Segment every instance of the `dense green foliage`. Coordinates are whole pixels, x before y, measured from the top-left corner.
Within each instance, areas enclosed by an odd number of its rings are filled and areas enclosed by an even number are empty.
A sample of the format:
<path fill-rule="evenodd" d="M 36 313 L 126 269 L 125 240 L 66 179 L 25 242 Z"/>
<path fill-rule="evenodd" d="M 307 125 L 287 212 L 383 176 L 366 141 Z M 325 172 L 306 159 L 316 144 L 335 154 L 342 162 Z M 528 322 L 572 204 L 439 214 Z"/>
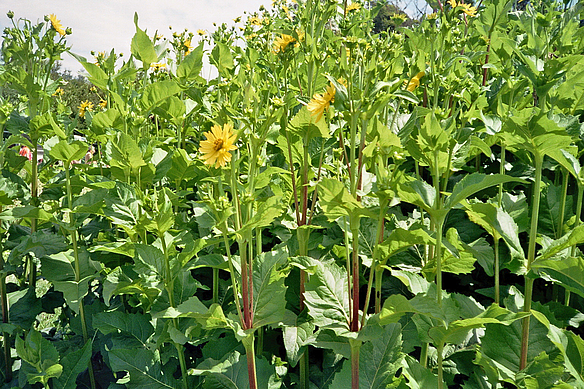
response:
<path fill-rule="evenodd" d="M 92 60 L 77 56 L 91 85 L 58 76 L 54 66 L 67 50 L 67 31 L 53 15 L 36 24 L 13 17 L 2 39 L 0 126 L 5 135 L 0 145 L 0 283 L 3 387 L 36 388 L 323 388 L 526 388 L 584 388 L 584 271 L 582 207 L 584 191 L 584 28 L 580 27 L 582 6 L 538 0 L 517 8 L 513 1 L 495 0 L 475 4 L 437 1 L 437 12 L 408 27 L 386 7 L 367 8 L 361 2 L 297 0 L 249 15 L 235 27 L 219 26 L 215 32 L 174 32 L 169 39 L 142 31 L 136 14 L 130 57 L 98 52 Z M 386 26 L 377 30 L 374 18 L 381 9 Z"/>

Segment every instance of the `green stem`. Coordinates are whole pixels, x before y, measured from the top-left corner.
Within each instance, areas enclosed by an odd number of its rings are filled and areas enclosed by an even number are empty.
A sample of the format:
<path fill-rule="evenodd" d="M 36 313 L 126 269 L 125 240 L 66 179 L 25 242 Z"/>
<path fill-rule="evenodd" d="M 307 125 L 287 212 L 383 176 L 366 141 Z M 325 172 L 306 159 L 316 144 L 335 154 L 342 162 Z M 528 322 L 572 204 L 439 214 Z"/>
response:
<path fill-rule="evenodd" d="M 538 220 L 540 201 L 540 197 L 542 173 L 543 157 L 535 153 L 535 182 L 533 188 L 533 196 L 530 233 L 529 240 L 527 264 L 527 273 L 525 277 L 525 287 L 524 306 L 523 311 L 529 313 L 531 310 L 531 304 L 534 279 L 529 276 L 531 265 L 535 257 Z M 527 360 L 529 337 L 529 330 L 530 316 L 523 318 L 522 327 L 522 339 L 520 357 L 520 370 L 524 370 L 527 365 Z"/>
<path fill-rule="evenodd" d="M 563 236 L 563 232 L 565 212 L 567 197 L 568 182 L 569 174 L 566 169 L 562 168 L 563 177 L 562 188 L 561 200 L 560 207 L 560 212 L 558 224 L 558 230 L 556 233 L 556 240 Z"/>
<path fill-rule="evenodd" d="M 7 298 L 6 281 L 6 276 L 4 272 L 4 259 L 0 256 L 0 295 L 2 311 L 2 322 L 7 324 L 9 321 L 9 310 Z M 10 345 L 10 336 L 8 332 L 3 332 L 3 344 L 4 354 L 6 383 L 12 381 L 12 367 Z"/>
<path fill-rule="evenodd" d="M 500 287 L 499 264 L 499 241 L 498 237 L 494 237 L 494 273 L 495 281 L 495 303 L 499 305 L 500 303 Z"/>
<path fill-rule="evenodd" d="M 421 365 L 425 368 L 427 368 L 429 345 L 429 343 L 425 342 L 423 342 L 421 346 L 420 359 L 419 361 Z"/>
<path fill-rule="evenodd" d="M 254 341 L 254 333 L 252 332 L 242 341 L 245 348 L 246 352 L 248 371 L 249 389 L 257 389 L 256 366 L 255 362 Z"/>
<path fill-rule="evenodd" d="M 442 389 L 444 388 L 443 367 L 443 349 L 444 345 L 442 344 L 438 344 L 437 347 L 437 357 L 438 379 L 438 389 Z"/>
<path fill-rule="evenodd" d="M 216 304 L 217 303 L 219 302 L 219 269 L 217 268 L 213 268 L 213 293 L 212 302 Z"/>
<path fill-rule="evenodd" d="M 381 309 L 381 294 L 383 270 L 383 268 L 378 268 L 380 269 L 375 269 L 375 314 L 380 313 Z"/>
<path fill-rule="evenodd" d="M 362 344 L 360 340 L 356 340 L 350 339 L 351 351 L 351 389 L 359 389 L 359 362 L 360 348 Z"/>
<path fill-rule="evenodd" d="M 177 351 L 179 362 L 181 369 L 181 374 L 183 387 L 184 389 L 188 389 L 187 373 L 186 360 L 184 354 L 183 346 L 175 342 L 174 344 Z M 175 327 L 176 329 L 176 325 L 175 323 Z"/>
<path fill-rule="evenodd" d="M 360 274 L 359 251 L 359 231 L 358 226 L 351 226 L 353 242 L 352 257 L 352 304 L 351 331 L 355 332 L 359 331 L 359 278 Z M 356 219 L 358 220 L 353 223 L 358 223 L 360 219 Z"/>
<path fill-rule="evenodd" d="M 229 243 L 227 235 L 228 226 L 227 228 L 227 223 L 225 220 L 223 230 L 222 230 L 225 247 L 228 259 L 228 263 L 232 285 L 235 303 L 240 321 L 242 324 L 244 321 L 244 317 L 241 309 L 238 290 L 237 281 L 235 277 L 235 272 L 233 264 L 233 260 L 231 256 Z"/>

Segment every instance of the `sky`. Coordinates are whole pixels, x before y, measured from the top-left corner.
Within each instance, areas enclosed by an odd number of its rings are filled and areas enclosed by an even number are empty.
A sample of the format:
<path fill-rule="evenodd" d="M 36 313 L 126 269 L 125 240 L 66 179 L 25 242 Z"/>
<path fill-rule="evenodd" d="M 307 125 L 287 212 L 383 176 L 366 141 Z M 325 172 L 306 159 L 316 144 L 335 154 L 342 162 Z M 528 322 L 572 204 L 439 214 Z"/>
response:
<path fill-rule="evenodd" d="M 243 15 L 245 11 L 252 13 L 257 11 L 262 4 L 267 8 L 271 6 L 271 0 L 90 0 L 1 0 L 0 5 L 0 32 L 11 23 L 6 14 L 9 10 L 14 11 L 15 19 L 26 18 L 33 22 L 42 21 L 45 15 L 55 14 L 65 28 L 70 27 L 73 34 L 66 37 L 72 53 L 80 55 L 92 62 L 91 52 L 110 52 L 112 48 L 118 53 L 130 54 L 131 40 L 135 32 L 134 13 L 137 12 L 139 17 L 139 27 L 151 36 L 156 32 L 168 38 L 172 35 L 169 26 L 175 31 L 182 32 L 185 28 L 194 33 L 199 29 L 210 31 L 214 31 L 213 23 L 234 25 L 233 19 Z M 62 69 L 67 69 L 76 75 L 83 70 L 79 62 L 66 52 L 61 62 Z M 398 4 L 410 14 L 415 13 L 415 3 L 425 4 L 425 0 L 398 0 Z"/>
<path fill-rule="evenodd" d="M 97 0 L 1 0 L 0 5 L 0 31 L 12 24 L 6 15 L 9 10 L 15 12 L 15 18 L 26 18 L 33 22 L 42 21 L 45 15 L 55 14 L 65 28 L 70 27 L 73 34 L 66 37 L 72 52 L 92 60 L 91 51 L 98 52 L 102 51 L 109 52 L 112 48 L 118 53 L 130 54 L 131 40 L 135 32 L 134 13 L 138 12 L 139 20 L 138 25 L 151 36 L 156 32 L 170 39 L 172 33 L 168 26 L 181 33 L 185 28 L 194 33 L 199 29 L 214 31 L 213 22 L 219 24 L 223 23 L 234 24 L 233 20 L 245 12 L 252 13 L 259 10 L 260 5 L 271 6 L 271 0 Z M 71 70 L 75 76 L 83 67 L 71 55 L 64 53 L 62 63 L 62 68 Z"/>

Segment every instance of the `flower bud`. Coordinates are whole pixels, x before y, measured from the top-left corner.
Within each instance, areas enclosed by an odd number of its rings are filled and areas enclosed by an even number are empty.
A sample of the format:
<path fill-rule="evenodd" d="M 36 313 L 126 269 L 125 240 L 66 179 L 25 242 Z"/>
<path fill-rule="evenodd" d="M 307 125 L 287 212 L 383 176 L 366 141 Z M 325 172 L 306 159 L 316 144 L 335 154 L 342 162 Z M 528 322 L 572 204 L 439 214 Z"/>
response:
<path fill-rule="evenodd" d="M 9 11 L 7 12 L 7 16 L 9 19 L 13 19 L 14 15 L 14 12 L 13 11 Z"/>

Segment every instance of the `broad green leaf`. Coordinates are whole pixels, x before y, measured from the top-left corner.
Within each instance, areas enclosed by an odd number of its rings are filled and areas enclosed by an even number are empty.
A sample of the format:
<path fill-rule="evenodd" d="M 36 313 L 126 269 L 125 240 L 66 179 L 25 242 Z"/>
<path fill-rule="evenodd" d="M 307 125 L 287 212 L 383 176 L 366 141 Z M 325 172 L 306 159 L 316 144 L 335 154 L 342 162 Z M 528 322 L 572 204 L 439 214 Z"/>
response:
<path fill-rule="evenodd" d="M 578 245 L 584 242 L 584 225 L 580 225 L 569 232 L 559 239 L 556 240 L 551 244 L 544 249 L 536 259 L 535 262 L 549 259 L 553 257 L 560 252 L 569 248 L 573 246 Z"/>
<path fill-rule="evenodd" d="M 9 312 L 9 322 L 24 328 L 31 328 L 37 317 L 43 310 L 41 299 L 37 298 L 34 290 L 30 288 L 9 293 L 8 294 L 8 301 L 10 309 Z"/>
<path fill-rule="evenodd" d="M 484 228 L 488 233 L 496 239 L 502 237 L 509 246 L 522 255 L 524 255 L 523 249 L 519 240 L 519 234 L 517 225 L 513 219 L 508 213 L 492 204 L 488 203 L 465 203 L 466 212 L 470 220 Z"/>
<path fill-rule="evenodd" d="M 548 260 L 537 260 L 532 263 L 532 269 L 543 272 L 552 278 L 554 281 L 568 290 L 584 297 L 584 258 L 578 257 L 569 257 L 561 260 L 546 259 Z"/>
<path fill-rule="evenodd" d="M 172 154 L 172 163 L 170 168 L 167 173 L 168 179 L 172 181 L 181 183 L 186 180 L 187 180 L 196 176 L 196 171 L 194 170 L 194 166 L 193 162 L 184 149 L 176 149 Z"/>
<path fill-rule="evenodd" d="M 56 290 L 61 291 L 68 304 L 74 311 L 78 313 L 81 300 L 88 292 L 88 284 L 98 273 L 101 269 L 100 265 L 90 260 L 89 253 L 85 250 L 79 250 L 78 255 L 80 274 L 76 274 L 76 267 L 74 254 L 72 250 L 43 257 L 41 259 L 43 275 L 54 284 Z"/>
<path fill-rule="evenodd" d="M 198 79 L 201 70 L 203 65 L 203 45 L 201 42 L 192 52 L 188 54 L 178 66 L 176 74 L 182 83 L 190 82 Z"/>
<path fill-rule="evenodd" d="M 377 246 L 380 251 L 382 261 L 386 261 L 390 257 L 415 245 L 435 245 L 435 239 L 431 237 L 428 233 L 421 229 L 407 230 L 401 228 L 397 228 L 390 233 L 390 234 L 382 243 Z"/>
<path fill-rule="evenodd" d="M 154 332 L 154 328 L 150 322 L 150 314 L 134 314 L 116 311 L 110 312 L 100 312 L 93 316 L 93 327 L 105 334 L 112 334 L 117 337 L 123 337 L 126 341 L 125 345 L 134 345 L 134 348 L 147 347 L 146 343 L 149 338 Z"/>
<path fill-rule="evenodd" d="M 206 374 L 202 385 L 203 389 L 246 389 L 250 386 L 247 371 L 247 356 L 243 355 L 235 360 L 229 365 L 223 367 L 221 372 L 210 372 Z M 271 365 L 263 358 L 256 358 L 257 389 L 279 389 L 282 381 L 275 379 L 275 368 Z"/>
<path fill-rule="evenodd" d="M 475 317 L 467 319 L 457 320 L 449 323 L 447 327 L 437 326 L 430 329 L 429 334 L 436 344 L 447 344 L 445 343 L 457 344 L 463 342 L 470 330 L 477 328 L 483 327 L 487 324 L 501 324 L 508 325 L 529 315 L 528 313 L 514 313 L 493 303 L 489 308 Z"/>
<path fill-rule="evenodd" d="M 307 346 L 307 341 L 313 334 L 316 326 L 303 314 L 302 314 L 294 318 L 294 325 L 290 326 L 283 326 L 283 340 L 288 362 L 289 362 L 292 367 L 295 367 Z"/>
<path fill-rule="evenodd" d="M 89 340 L 82 349 L 69 353 L 63 356 L 60 361 L 63 367 L 63 372 L 54 382 L 54 387 L 58 389 L 76 389 L 77 387 L 76 380 L 79 374 L 86 370 L 90 361 L 92 353 L 92 340 Z"/>
<path fill-rule="evenodd" d="M 444 206 L 445 208 L 450 209 L 454 207 L 464 200 L 467 199 L 474 194 L 489 187 L 509 182 L 520 182 L 525 183 L 525 181 L 514 177 L 499 174 L 487 175 L 480 173 L 473 173 L 465 176 L 463 179 L 456 183 L 450 196 L 446 200 Z"/>
<path fill-rule="evenodd" d="M 309 314 L 313 319 L 315 324 L 323 328 L 328 328 L 340 330 L 349 331 L 349 292 L 347 284 L 347 275 L 345 270 L 337 265 L 333 262 L 320 262 L 318 265 L 314 274 L 310 275 L 308 281 L 305 285 L 305 303 L 308 309 Z"/>
<path fill-rule="evenodd" d="M 385 389 L 392 381 L 395 374 L 400 367 L 403 356 L 401 349 L 401 326 L 398 324 L 387 324 L 384 329 L 383 336 L 373 341 L 364 343 L 361 347 L 359 354 L 359 388 L 376 389 Z"/>
<path fill-rule="evenodd" d="M 542 352 L 531 361 L 526 368 L 517 375 L 516 380 L 519 387 L 524 386 L 528 388 L 547 388 L 552 387 L 556 389 L 561 389 L 562 386 L 553 385 L 559 382 L 562 377 L 564 372 L 563 359 L 562 355 L 557 355 L 552 359 L 547 353 Z M 568 384 L 567 388 L 572 388 L 572 386 Z"/>
<path fill-rule="evenodd" d="M 64 132 L 59 126 L 56 122 L 52 114 L 48 112 L 41 115 L 34 116 L 30 121 L 29 125 L 30 131 L 30 135 L 33 140 L 37 140 L 42 137 L 47 138 L 57 135 L 60 139 L 64 139 L 68 136 Z"/>
<path fill-rule="evenodd" d="M 155 246 L 142 244 L 135 244 L 135 270 L 141 275 L 147 276 L 154 273 L 161 277 L 163 279 L 169 280 L 172 275 L 167 273 L 165 256 L 161 250 Z"/>
<path fill-rule="evenodd" d="M 313 337 L 309 339 L 310 344 L 314 346 L 319 348 L 332 350 L 335 354 L 339 354 L 348 359 L 350 359 L 351 355 L 351 350 L 349 341 L 349 337 L 341 335 L 336 334 L 335 331 L 328 329 L 320 329 Z"/>
<path fill-rule="evenodd" d="M 59 358 L 59 353 L 53 344 L 48 340 L 43 338 L 40 332 L 32 329 L 23 340 L 19 335 L 15 340 L 15 346 L 18 356 L 25 362 L 32 366 L 37 370 L 28 369 L 27 380 L 31 385 L 39 381 L 45 386 L 50 378 L 57 378 L 62 374 L 63 366 L 58 364 Z"/>
<path fill-rule="evenodd" d="M 111 128 L 116 129 L 122 130 L 124 121 L 118 109 L 111 108 L 105 111 L 96 113 L 92 118 L 91 127 L 93 131 L 97 135 L 105 134 L 106 130 Z"/>
<path fill-rule="evenodd" d="M 150 64 L 154 63 L 158 61 L 158 55 L 157 55 L 153 44 L 151 40 L 145 32 L 138 27 L 138 16 L 136 12 L 134 15 L 134 23 L 136 28 L 136 32 L 132 39 L 131 46 L 131 52 L 138 60 L 142 61 L 144 70 L 145 69 L 149 68 Z"/>
<path fill-rule="evenodd" d="M 51 157 L 58 160 L 63 161 L 67 167 L 75 160 L 79 160 L 83 158 L 87 152 L 88 146 L 84 143 L 80 141 L 75 141 L 71 143 L 63 140 L 53 146 L 50 152 Z"/>
<path fill-rule="evenodd" d="M 522 330 L 522 321 L 516 321 L 507 326 L 502 324 L 487 324 L 485 334 L 481 340 L 481 351 L 484 357 L 485 357 L 498 368 L 503 378 L 514 380 L 516 375 L 520 370 L 520 357 Z M 531 319 L 530 323 L 529 336 L 528 363 L 532 361 L 542 352 L 552 353 L 556 349 L 552 342 L 547 338 L 548 330 L 545 325 L 536 320 Z"/>
<path fill-rule="evenodd" d="M 146 163 L 142 157 L 142 152 L 132 137 L 124 133 L 120 132 L 115 135 L 115 136 L 107 145 L 111 150 L 111 158 L 110 163 L 112 166 L 116 166 L 122 168 L 136 169 L 143 166 L 146 166 Z"/>
<path fill-rule="evenodd" d="M 170 80 L 165 80 L 150 84 L 145 88 L 142 96 L 140 100 L 143 108 L 143 112 L 149 112 L 151 111 L 166 99 L 180 92 L 181 90 L 180 86 L 174 81 Z"/>
<path fill-rule="evenodd" d="M 326 121 L 320 120 L 315 122 L 315 118 L 307 108 L 304 105 L 295 116 L 291 119 L 287 128 L 301 139 L 306 148 L 308 146 L 308 142 L 313 138 L 329 138 L 329 130 Z"/>
<path fill-rule="evenodd" d="M 262 253 L 255 258 L 253 262 L 253 301 L 252 305 L 253 315 L 253 328 L 258 328 L 281 321 L 285 314 L 286 300 L 286 287 L 284 283 L 288 270 L 285 269 L 287 264 L 288 252 L 284 248 L 277 251 L 273 251 Z"/>
<path fill-rule="evenodd" d="M 67 249 L 67 242 L 63 236 L 43 231 L 38 231 L 24 238 L 17 246 L 12 249 L 7 261 L 17 266 L 23 256 L 28 253 L 33 253 L 36 258 L 41 258 L 47 255 L 51 255 L 63 251 Z"/>
<path fill-rule="evenodd" d="M 566 149 L 571 145 L 572 141 L 565 128 L 561 127 L 554 121 L 548 118 L 547 113 L 536 107 L 531 110 L 526 109 L 510 117 L 506 122 L 506 130 L 500 133 L 509 149 L 514 152 L 524 150 L 529 152 L 534 155 L 544 156 L 554 154 L 562 149 Z"/>
<path fill-rule="evenodd" d="M 165 375 L 161 370 L 161 363 L 158 351 L 152 351 L 142 348 L 134 348 L 130 349 L 113 349 L 108 352 L 111 368 L 115 372 L 128 372 L 130 379 L 126 384 L 128 388 L 145 389 L 174 389 L 179 386 L 175 379 L 170 375 Z"/>
<path fill-rule="evenodd" d="M 431 369 L 424 367 L 409 355 L 406 355 L 402 363 L 404 369 L 402 374 L 408 379 L 408 389 L 417 389 L 438 388 L 438 381 L 437 376 L 433 374 Z"/>
<path fill-rule="evenodd" d="M 415 295 L 419 293 L 425 293 L 429 290 L 431 283 L 426 280 L 425 278 L 418 274 L 413 272 L 391 269 L 391 275 L 399 279 L 409 290 L 409 291 Z"/>
<path fill-rule="evenodd" d="M 342 216 L 350 216 L 359 212 L 361 208 L 360 204 L 348 191 L 340 181 L 333 179 L 324 178 L 319 184 L 319 195 L 320 203 L 326 216 L 331 220 L 334 220 Z"/>
<path fill-rule="evenodd" d="M 228 71 L 234 68 L 233 60 L 233 56 L 228 46 L 221 42 L 216 42 L 214 47 L 211 53 L 210 60 L 212 64 L 216 66 L 220 74 L 224 76 L 228 75 Z"/>
<path fill-rule="evenodd" d="M 249 220 L 235 233 L 238 235 L 244 237 L 256 228 L 269 226 L 276 218 L 282 214 L 285 205 L 280 197 L 272 196 L 263 201 L 259 202 L 257 209 L 255 213 L 250 220 Z"/>

